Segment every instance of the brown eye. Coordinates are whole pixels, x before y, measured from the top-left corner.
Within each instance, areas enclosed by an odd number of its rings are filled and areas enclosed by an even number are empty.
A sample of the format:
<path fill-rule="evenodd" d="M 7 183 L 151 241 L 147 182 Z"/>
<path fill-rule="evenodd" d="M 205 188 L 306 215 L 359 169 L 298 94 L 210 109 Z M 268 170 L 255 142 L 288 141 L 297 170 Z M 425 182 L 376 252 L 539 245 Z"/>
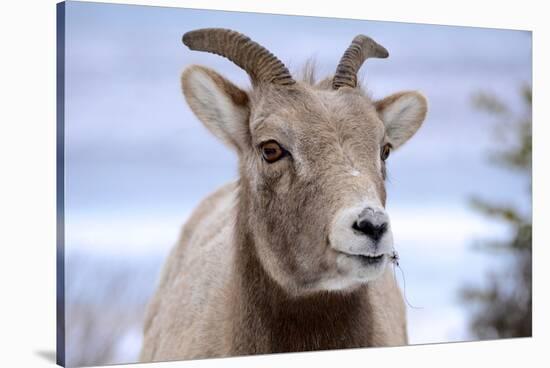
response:
<path fill-rule="evenodd" d="M 260 148 L 261 148 L 263 158 L 269 163 L 273 163 L 283 157 L 286 151 L 275 141 L 271 140 L 273 141 L 268 141 L 261 144 Z"/>
<path fill-rule="evenodd" d="M 391 149 L 391 144 L 386 144 L 382 147 L 381 154 L 381 159 L 384 161 L 389 157 Z"/>

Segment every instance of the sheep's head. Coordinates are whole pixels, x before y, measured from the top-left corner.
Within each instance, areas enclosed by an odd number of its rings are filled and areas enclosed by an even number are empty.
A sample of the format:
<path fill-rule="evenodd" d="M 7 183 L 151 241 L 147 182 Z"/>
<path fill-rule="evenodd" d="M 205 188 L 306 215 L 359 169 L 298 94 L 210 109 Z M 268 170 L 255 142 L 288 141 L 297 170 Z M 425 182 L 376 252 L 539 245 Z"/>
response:
<path fill-rule="evenodd" d="M 334 76 L 317 84 L 295 81 L 282 62 L 263 47 L 238 32 L 221 29 L 203 29 L 186 33 L 182 41 L 193 50 L 212 52 L 226 57 L 245 70 L 251 78 L 253 87 L 250 92 L 242 90 L 212 70 L 199 66 L 190 66 L 182 75 L 183 92 L 191 109 L 210 131 L 236 150 L 239 156 L 241 201 L 246 211 L 248 230 L 253 238 L 258 258 L 269 275 L 286 290 L 295 295 L 324 290 L 351 290 L 383 274 L 393 248 L 392 233 L 389 218 L 385 210 L 385 161 L 391 151 L 397 149 L 415 133 L 425 118 L 427 107 L 426 99 L 419 92 L 400 92 L 378 101 L 372 101 L 357 85 L 357 71 L 368 57 L 387 58 L 387 51 L 370 38 L 360 35 L 355 38 L 340 61 Z"/>

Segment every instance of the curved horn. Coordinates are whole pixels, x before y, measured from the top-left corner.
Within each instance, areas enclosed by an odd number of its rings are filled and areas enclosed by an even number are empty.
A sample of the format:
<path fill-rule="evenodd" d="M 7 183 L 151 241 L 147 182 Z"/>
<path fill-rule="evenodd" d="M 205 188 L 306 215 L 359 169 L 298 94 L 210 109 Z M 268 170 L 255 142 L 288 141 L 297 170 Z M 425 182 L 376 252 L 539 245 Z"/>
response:
<path fill-rule="evenodd" d="M 204 51 L 216 54 L 225 57 L 246 71 L 252 79 L 253 84 L 257 85 L 262 82 L 271 83 L 278 85 L 291 85 L 295 83 L 288 70 L 282 62 L 266 49 L 243 34 L 228 29 L 212 28 L 206 28 L 188 32 L 184 34 L 182 40 L 184 44 L 192 50 Z"/>
<path fill-rule="evenodd" d="M 360 68 L 366 59 L 370 57 L 381 58 L 387 58 L 389 55 L 388 51 L 383 47 L 370 38 L 364 35 L 358 35 L 353 40 L 351 44 L 341 58 L 334 76 L 332 86 L 334 90 L 344 86 L 355 88 L 357 85 L 357 74 Z"/>

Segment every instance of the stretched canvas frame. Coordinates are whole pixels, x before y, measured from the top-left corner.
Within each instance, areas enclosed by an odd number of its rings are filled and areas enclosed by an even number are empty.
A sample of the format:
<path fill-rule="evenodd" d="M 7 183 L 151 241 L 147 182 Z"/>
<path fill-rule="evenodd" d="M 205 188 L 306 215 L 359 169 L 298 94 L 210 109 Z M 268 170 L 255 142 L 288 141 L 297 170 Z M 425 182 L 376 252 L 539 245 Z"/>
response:
<path fill-rule="evenodd" d="M 79 165 L 80 165 L 78 160 L 68 163 L 72 158 L 77 156 L 74 149 L 79 147 L 82 143 L 90 145 L 86 147 L 93 147 L 95 146 L 88 141 L 79 141 L 79 134 L 72 135 L 77 130 L 70 130 L 80 126 L 81 126 L 88 130 L 85 135 L 93 132 L 90 125 L 91 120 L 85 121 L 78 116 L 78 109 L 87 106 L 81 101 L 77 103 L 78 99 L 74 99 L 72 93 L 78 90 L 77 86 L 82 86 L 86 80 L 85 73 L 81 70 L 77 70 L 75 74 L 70 74 L 76 70 L 71 68 L 71 62 L 75 62 L 77 53 L 73 53 L 71 47 L 75 45 L 74 40 L 71 38 L 74 30 L 78 29 L 75 23 L 71 23 L 71 16 L 77 12 L 78 7 L 88 7 L 102 10 L 108 13 L 110 8 L 114 13 L 115 11 L 124 13 L 124 9 L 139 8 L 143 10 L 136 11 L 141 16 L 147 18 L 147 8 L 152 12 L 162 13 L 175 12 L 173 13 L 182 12 L 179 14 L 184 14 L 185 9 L 174 9 L 152 8 L 128 6 L 103 4 L 80 4 L 76 2 L 69 2 L 67 3 L 62 3 L 58 5 L 58 136 L 57 134 L 58 142 L 58 162 L 57 181 L 58 185 L 57 189 L 58 207 L 58 250 L 57 254 L 58 266 L 57 268 L 58 272 L 58 286 L 57 290 L 58 306 L 58 343 L 57 347 L 58 355 L 58 363 L 62 365 L 66 363 L 65 358 L 66 356 L 71 354 L 71 352 L 66 350 L 67 345 L 66 332 L 68 328 L 71 328 L 71 324 L 74 320 L 66 317 L 74 316 L 75 314 L 66 310 L 67 303 L 72 303 L 68 298 L 71 294 L 67 295 L 66 290 L 67 284 L 71 282 L 71 277 L 78 275 L 79 269 L 81 267 L 71 269 L 67 259 L 68 253 L 73 249 L 70 247 L 76 246 L 75 243 L 66 242 L 67 238 L 70 240 L 75 239 L 79 239 L 81 240 L 86 239 L 91 242 L 85 246 L 92 247 L 97 244 L 102 244 L 103 247 L 109 247 L 109 242 L 104 239 L 97 239 L 96 235 L 97 235 L 109 227 L 104 224 L 98 227 L 95 232 L 91 231 L 88 233 L 82 231 L 86 225 L 93 225 L 94 219 L 78 217 L 86 214 L 87 208 L 86 206 L 94 207 L 90 202 L 82 202 L 81 198 L 89 197 L 93 192 L 88 184 L 84 184 L 85 179 L 97 180 L 98 184 L 103 181 L 100 177 L 96 176 L 86 177 L 86 170 L 92 167 L 99 167 L 104 164 L 106 159 L 105 157 L 101 158 L 94 162 L 86 162 L 86 165 L 92 165 L 85 168 L 84 172 L 78 172 Z M 494 67 L 494 64 L 508 71 L 513 69 L 512 77 L 510 77 L 510 81 L 496 78 L 497 82 L 486 79 L 485 81 L 495 88 L 500 91 L 500 87 L 504 85 L 509 86 L 522 83 L 530 84 L 531 69 L 530 57 L 531 59 L 530 50 L 530 32 L 513 31 L 483 30 L 479 29 L 478 31 L 482 33 L 486 32 L 487 34 L 491 33 L 491 37 L 487 38 L 495 37 L 496 40 L 498 38 L 497 34 L 507 34 L 506 36 L 517 42 L 517 48 L 522 51 L 518 53 L 521 56 L 513 58 L 513 62 L 501 64 L 497 64 L 493 59 L 488 61 L 481 58 L 473 63 L 479 62 L 486 71 Z M 227 64 L 222 64 L 222 61 L 218 61 L 212 56 L 207 56 L 205 54 L 193 53 L 185 48 L 180 42 L 179 39 L 171 39 L 169 42 L 173 43 L 174 47 L 167 55 L 170 55 L 166 59 L 175 60 L 181 60 L 180 65 L 181 71 L 190 64 L 200 63 L 208 67 L 213 67 L 216 65 L 223 65 L 228 68 Z M 460 210 L 456 210 L 457 216 L 452 218 L 453 220 L 462 219 L 464 224 L 470 225 L 469 233 L 458 231 L 452 234 L 456 237 L 462 238 L 463 242 L 471 241 L 475 241 L 477 237 L 490 237 L 494 234 L 499 235 L 506 231 L 496 225 L 489 225 L 488 222 L 483 224 L 483 226 L 476 227 L 475 223 L 479 221 L 475 214 L 470 215 L 476 220 L 471 220 L 467 214 L 465 219 L 464 217 L 467 212 Z M 488 176 L 489 179 L 485 179 L 490 183 L 494 183 L 498 182 L 505 189 L 501 195 L 490 199 L 505 199 L 512 194 L 516 195 L 516 194 L 521 193 L 522 187 L 525 184 L 524 179 L 518 180 L 512 178 L 512 175 L 502 175 L 492 173 L 493 176 Z M 370 90 L 370 84 L 376 85 L 377 84 L 381 85 L 384 92 L 388 92 L 382 81 L 376 79 L 376 70 L 384 72 L 388 75 L 389 71 L 396 72 L 387 66 L 385 72 L 382 64 L 377 64 L 373 62 L 372 65 L 368 65 L 369 70 L 373 69 L 372 72 L 374 80 L 370 82 L 370 71 L 369 74 L 369 80 L 368 85 Z M 525 213 L 525 217 L 529 222 L 531 205 L 529 197 L 520 202 L 518 211 L 524 215 Z M 137 208 L 144 208 L 149 205 L 146 199 L 142 202 L 135 200 L 140 198 L 139 194 L 135 194 L 135 196 L 130 195 L 130 199 L 135 206 L 134 207 L 130 206 L 126 202 L 127 209 L 134 210 Z M 436 189 L 427 187 L 426 192 L 420 191 L 421 195 L 419 197 L 423 199 L 423 203 L 429 202 L 430 198 L 437 197 Z M 392 26 L 399 27 L 399 25 L 395 24 L 380 22 L 373 22 L 363 21 L 363 24 L 370 26 L 364 28 L 372 28 L 372 26 L 377 24 L 382 29 L 386 26 L 389 30 Z M 125 159 L 127 164 L 130 160 L 130 164 L 134 164 L 133 159 L 128 160 L 128 157 L 124 157 L 124 152 L 115 152 L 113 156 L 107 157 L 107 160 L 120 158 L 123 162 Z M 481 260 L 475 256 L 471 256 L 475 264 L 476 262 L 481 269 L 488 269 L 489 261 L 485 260 Z M 428 214 L 431 211 L 430 215 L 434 215 L 429 218 L 443 218 L 450 214 L 446 213 L 442 216 L 436 209 L 426 206 Z M 141 219 L 135 223 L 131 221 L 125 226 L 133 227 L 146 226 L 150 224 L 147 220 Z M 459 167 L 453 167 L 453 172 L 460 174 L 456 177 L 463 177 L 466 175 L 472 175 L 471 171 L 462 169 Z M 412 258 L 409 254 L 408 258 L 406 252 L 407 251 L 399 249 L 404 263 L 403 264 L 404 268 L 407 269 L 407 264 L 410 264 L 409 260 Z M 229 13 L 206 11 L 205 14 L 215 14 L 219 17 L 227 16 L 229 18 L 232 16 L 238 17 L 237 13 Z M 157 24 L 161 24 L 163 22 L 156 23 L 151 20 L 152 18 L 142 23 L 147 25 L 151 31 L 150 34 L 154 35 L 155 32 L 153 31 Z M 93 104 L 94 98 L 102 96 L 96 92 L 98 91 L 91 90 L 91 95 L 87 97 L 91 97 L 89 105 L 91 111 L 96 106 Z M 180 183 L 191 182 L 193 181 L 193 170 L 190 166 L 187 176 L 179 181 Z M 108 183 L 109 178 L 118 178 L 116 173 L 111 171 L 103 178 L 107 181 L 102 184 L 106 185 L 103 189 L 107 188 L 112 183 Z M 128 95 L 132 95 L 133 92 L 131 88 L 134 84 L 131 73 L 130 73 L 126 82 L 129 87 L 127 91 Z M 195 127 L 200 127 L 199 120 L 189 115 L 192 118 L 179 122 L 182 124 L 190 124 L 192 120 Z M 332 20 L 324 18 L 316 18 L 321 22 L 329 23 L 334 21 L 334 24 L 345 24 L 346 20 Z M 117 46 L 124 50 L 125 45 L 122 43 L 117 44 L 115 39 L 115 47 L 106 53 L 109 55 L 116 55 Z M 325 65 L 323 63 L 328 62 L 324 60 L 328 60 L 330 59 L 323 54 L 318 57 L 318 62 L 321 64 L 319 69 L 324 70 Z M 185 101 L 178 96 L 180 104 L 176 106 L 175 104 L 173 105 L 175 110 L 179 109 L 184 110 L 188 108 L 185 105 Z M 441 95 L 435 95 L 436 98 L 434 106 L 435 111 L 437 112 L 439 106 L 441 114 L 446 111 L 440 107 L 444 104 L 441 102 L 437 103 L 437 99 Z M 417 26 L 418 32 L 429 32 L 421 27 L 433 27 L 434 31 L 438 26 L 409 25 L 413 28 Z M 409 215 L 417 212 L 410 209 L 402 209 L 402 217 L 405 218 Z M 414 273 L 407 271 L 407 279 L 412 281 L 412 286 L 409 282 L 409 287 L 415 287 L 414 286 Z M 198 139 L 196 135 L 179 134 L 180 137 L 189 138 L 188 142 L 192 142 L 193 140 Z M 102 202 L 102 198 L 101 195 L 107 192 L 100 190 L 95 193 L 97 202 Z M 408 173 L 410 174 L 398 179 L 402 183 L 414 177 L 415 174 Z M 120 207 L 114 206 L 114 208 L 105 209 L 105 211 L 109 211 L 113 212 L 124 211 L 124 207 Z M 426 303 L 427 301 L 430 305 L 435 299 L 426 298 L 421 303 L 421 307 L 427 308 Z M 268 15 L 260 15 L 249 14 L 240 16 L 253 18 L 255 16 L 259 18 L 271 17 Z M 479 157 L 471 161 L 477 163 L 480 167 L 485 168 L 484 164 L 478 164 L 484 160 L 480 155 Z M 131 253 L 135 251 L 133 250 L 122 247 L 117 252 L 124 254 L 126 252 Z M 449 223 L 441 222 L 438 224 L 443 227 L 448 232 L 451 227 Z M 170 95 L 175 96 L 180 93 L 176 88 L 166 88 L 170 90 Z M 288 19 L 292 17 L 282 16 L 270 16 L 274 19 L 285 19 L 283 23 L 288 21 Z M 239 82 L 242 84 L 246 84 L 245 73 L 242 71 Z M 482 104 L 484 101 L 487 102 L 486 95 L 479 95 L 478 101 Z M 94 288 L 94 285 L 85 284 L 80 286 L 76 289 Z M 195 176 L 201 180 L 208 180 L 208 175 L 200 174 Z M 514 110 L 522 110 L 522 107 L 518 104 L 522 103 L 515 100 Z M 420 338 L 417 343 L 436 342 L 446 342 L 444 341 L 430 341 L 429 336 L 423 342 Z M 472 62 L 472 61 L 465 60 L 463 64 L 466 70 L 475 67 L 469 66 L 468 62 Z M 175 147 L 178 145 L 165 145 L 158 142 L 156 147 Z M 110 218 L 120 221 L 121 224 L 123 216 L 114 215 Z M 413 298 L 414 293 L 413 295 L 407 294 L 411 299 L 414 308 L 418 302 Z M 514 99 L 514 96 L 510 94 L 504 97 L 507 102 Z M 177 229 L 175 229 L 172 236 L 173 240 L 174 244 L 177 239 Z M 447 159 L 448 166 L 453 164 L 455 162 L 449 161 L 454 157 L 451 154 Z M 131 241 L 140 246 L 148 247 L 142 243 L 141 243 L 135 239 L 131 240 Z M 295 68 L 306 59 L 301 57 L 296 62 Z M 404 195 L 404 191 L 402 192 L 396 189 L 392 189 L 396 192 L 395 196 Z M 436 140 L 435 136 L 430 139 L 425 139 L 425 142 L 434 143 Z M 530 336 L 530 320 L 528 321 L 529 328 L 527 329 L 528 333 L 523 334 L 520 336 Z M 206 139 L 206 132 L 204 129 L 201 134 L 199 139 Z M 407 83 L 401 83 L 407 88 L 413 89 L 418 87 L 411 85 L 407 85 Z M 118 97 L 126 95 L 124 92 L 124 86 L 122 83 L 122 89 L 119 93 Z M 228 166 L 233 165 L 236 173 L 236 161 L 229 161 Z M 185 27 L 181 28 L 181 35 L 188 31 L 192 30 Z M 401 60 L 414 60 L 412 55 L 405 55 L 407 56 Z M 165 172 L 166 177 L 164 178 L 168 181 L 173 179 L 170 174 Z M 409 308 L 409 314 L 420 313 L 413 308 Z M 126 127 L 132 127 L 131 122 L 121 120 L 123 124 L 127 124 Z M 235 76 L 235 74 L 238 69 L 230 69 L 231 76 Z M 101 141 L 101 139 L 105 136 L 99 133 L 96 143 Z M 145 157 L 149 151 L 152 147 L 144 147 Z M 158 272 L 161 266 L 157 265 L 150 267 Z M 96 65 L 95 72 L 102 70 L 102 65 Z M 530 171 L 527 171 L 527 180 L 529 186 L 530 184 Z M 224 151 L 222 147 L 216 153 L 226 152 L 229 156 L 229 150 Z M 116 362 L 120 363 L 133 362 L 131 361 L 120 361 L 112 360 L 108 362 Z M 439 115 L 438 121 L 444 120 L 444 117 L 450 115 Z M 339 60 L 332 58 L 330 62 L 336 65 Z M 392 84 L 400 85 L 396 76 L 394 81 L 393 79 Z M 137 55 L 147 55 L 148 50 L 142 51 Z M 214 141 L 208 141 L 207 139 L 208 144 L 205 144 L 205 147 L 214 147 L 210 144 Z M 104 148 L 108 148 L 110 144 L 115 145 L 116 141 L 114 142 L 108 142 Z M 435 128 L 436 121 L 431 119 L 431 125 L 430 126 Z M 126 56 L 130 61 L 137 60 L 130 56 L 131 53 Z M 81 184 L 84 192 L 78 193 L 78 189 Z M 75 208 L 71 203 L 83 207 L 77 210 Z M 80 56 L 87 55 L 85 51 L 80 50 Z M 446 60 L 440 61 L 439 66 L 445 65 Z M 227 177 L 227 171 L 221 175 L 222 179 Z M 342 42 L 340 48 L 345 49 L 346 44 Z M 349 23 L 359 23 L 362 21 L 346 21 Z M 417 180 L 416 183 L 421 186 L 425 184 Z M 463 80 L 471 81 L 474 78 L 463 78 Z M 198 10 L 186 10 L 189 12 L 201 12 Z M 123 60 L 125 56 L 121 54 L 117 56 Z M 426 170 L 428 166 L 424 167 L 420 166 L 420 170 Z M 163 198 L 167 203 L 171 203 L 170 199 Z M 125 337 L 130 341 L 133 338 L 129 335 Z M 473 32 L 474 30 L 462 29 L 466 32 Z M 486 338 L 493 338 L 497 336 L 487 335 Z M 425 192 L 433 193 L 433 196 L 428 196 Z M 198 195 L 193 200 L 199 201 L 200 199 Z M 472 96 L 477 92 L 474 88 L 472 91 Z M 463 100 L 461 107 L 462 109 L 466 104 Z M 128 147 L 127 150 L 136 149 L 136 147 Z M 483 195 L 488 191 L 485 189 L 481 191 Z M 436 74 L 438 70 L 432 70 L 431 73 Z M 95 148 L 101 150 L 101 146 L 96 145 Z M 441 190 L 443 197 L 446 195 L 445 191 Z M 429 46 L 429 43 L 423 43 L 424 47 Z M 315 22 L 315 18 L 308 20 L 310 22 Z M 174 80 L 177 81 L 179 76 L 175 75 Z M 166 119 L 168 117 L 159 114 L 162 118 Z M 472 197 L 477 194 L 473 189 Z M 186 216 L 182 216 L 182 224 L 184 221 Z M 416 226 L 420 222 L 411 222 Z M 111 234 L 105 234 L 105 238 L 108 238 Z M 97 361 L 93 362 L 88 363 L 96 365 Z M 425 125 L 422 129 L 426 129 L 429 125 Z M 466 340 L 469 338 L 460 338 L 459 340 Z M 72 171 L 76 173 L 74 176 L 71 176 Z M 209 26 L 215 26 L 218 24 L 209 24 Z M 152 115 L 159 113 L 151 111 Z M 177 156 L 175 151 L 171 156 Z M 162 156 L 161 154 L 161 158 L 166 158 L 168 155 Z M 453 173 L 449 173 L 448 176 L 452 177 Z M 75 360 L 81 365 L 82 361 Z M 83 36 L 90 35 L 83 32 Z M 518 40 L 524 36 L 525 40 Z M 106 78 L 102 81 L 108 80 L 108 77 L 102 76 Z M 155 85 L 154 78 L 151 85 Z M 488 147 L 487 142 L 484 141 L 485 146 Z M 197 189 L 197 193 L 201 193 L 203 192 Z M 159 228 L 159 232 L 165 229 L 163 228 Z M 102 19 L 99 15 L 96 20 Z M 530 117 L 530 111 L 527 111 L 528 116 Z M 383 36 L 385 32 L 379 31 Z M 396 50 L 397 54 L 399 58 L 399 51 Z M 469 75 L 467 70 L 464 75 Z M 75 11 L 75 13 L 71 13 L 71 9 Z M 176 56 L 175 56 L 177 52 L 182 52 Z M 378 93 L 376 97 L 382 97 Z M 428 95 L 428 101 L 430 101 L 430 95 Z M 414 190 L 420 190 L 417 186 Z M 142 140 L 138 142 L 144 142 L 147 140 Z M 148 191 L 142 193 L 150 194 Z M 182 198 L 175 199 L 176 202 Z M 528 244 L 530 244 L 530 237 L 528 240 Z M 305 41 L 302 45 L 308 44 Z M 460 82 L 455 81 L 459 86 Z M 430 119 L 429 112 L 427 119 Z M 396 160 L 399 158 L 396 153 Z M 182 168 L 176 165 L 175 168 Z M 144 177 L 146 172 L 147 171 L 143 171 Z M 73 350 L 76 354 L 76 350 L 73 347 Z M 87 25 L 82 25 L 83 29 Z M 254 38 L 252 34 L 247 34 Z M 347 41 L 347 42 L 351 42 L 351 38 Z M 125 169 L 121 169 L 122 174 Z M 429 251 L 434 252 L 434 248 Z M 112 266 L 116 268 L 116 263 Z M 151 274 L 156 274 L 154 270 Z M 118 194 L 115 190 L 114 195 Z M 186 110 L 188 114 L 191 111 Z M 201 153 L 205 153 L 206 151 L 201 151 Z M 222 184 L 221 180 L 220 182 L 216 184 Z M 143 234 L 138 234 L 138 236 L 142 236 Z M 463 280 L 467 282 L 472 280 Z M 492 107 L 498 106 L 493 104 Z M 145 161 L 144 157 L 140 158 Z M 70 42 L 66 42 L 69 38 Z M 81 80 L 77 79 L 79 78 L 84 78 Z M 519 111 L 520 115 L 523 111 Z M 137 146 L 139 151 L 139 143 Z M 196 146 L 188 146 L 195 148 Z M 91 155 L 92 159 L 95 155 Z M 449 190 L 449 194 L 453 191 Z M 412 234 L 414 232 L 409 229 Z M 89 237 L 93 235 L 91 240 Z M 465 44 L 460 46 L 465 47 Z M 73 119 L 76 116 L 79 118 Z M 457 137 L 460 137 L 459 132 Z M 487 209 L 486 207 L 480 206 L 481 207 Z M 75 215 L 75 218 L 70 216 Z M 75 273 L 70 273 L 74 270 Z M 97 112 L 101 111 L 99 108 Z M 162 211 L 158 209 L 159 213 Z M 95 238 L 96 243 L 93 242 Z M 351 35 L 352 38 L 355 34 Z M 130 16 L 128 19 L 132 19 Z M 365 33 L 369 33 L 366 30 Z M 69 88 L 66 86 L 72 86 Z M 448 114 L 452 115 L 452 112 Z M 481 119 L 478 116 L 477 119 Z M 430 120 L 427 120 L 429 124 Z M 99 130 L 102 128 L 96 128 Z M 407 148 L 403 148 L 404 151 Z M 466 154 L 472 154 L 471 152 Z M 119 157 L 118 154 L 122 154 Z M 118 188 L 119 191 L 122 188 Z M 477 203 L 483 203 L 478 201 Z M 170 210 L 174 210 L 171 207 Z M 193 208 L 189 208 L 190 211 Z M 73 221 L 72 219 L 78 219 Z M 129 240 L 132 237 L 128 237 Z M 149 285 L 151 282 L 149 279 Z M 90 304 L 94 304 L 91 301 Z M 89 364 L 85 362 L 84 362 L 84 364 Z M 133 174 L 136 175 L 135 171 Z M 522 223 L 521 225 L 526 225 Z"/>

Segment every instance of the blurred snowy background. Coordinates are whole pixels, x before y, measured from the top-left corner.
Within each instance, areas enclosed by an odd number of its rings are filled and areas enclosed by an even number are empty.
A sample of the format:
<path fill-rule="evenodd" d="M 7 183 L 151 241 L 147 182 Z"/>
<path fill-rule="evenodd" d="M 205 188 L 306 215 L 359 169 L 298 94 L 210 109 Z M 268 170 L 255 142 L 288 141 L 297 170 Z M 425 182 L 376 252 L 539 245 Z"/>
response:
<path fill-rule="evenodd" d="M 398 23 L 255 14 L 74 2 L 66 3 L 66 91 L 65 102 L 66 238 L 65 251 L 67 364 L 76 365 L 136 362 L 141 342 L 141 322 L 146 302 L 153 292 L 161 266 L 189 213 L 205 195 L 236 176 L 236 156 L 207 132 L 186 105 L 180 90 L 179 76 L 186 66 L 196 63 L 211 67 L 242 87 L 250 85 L 245 72 L 219 56 L 189 51 L 181 42 L 181 36 L 188 30 L 205 27 L 223 27 L 238 30 L 264 45 L 296 72 L 310 56 L 316 59 L 320 76 L 333 73 L 340 56 L 356 34 L 368 34 L 391 52 L 388 60 L 369 60 L 362 70 L 368 88 L 376 99 L 403 89 L 418 89 L 427 96 L 430 108 L 427 120 L 416 136 L 389 159 L 388 208 L 393 224 L 395 241 L 406 278 L 406 294 L 410 303 L 423 309 L 408 309 L 411 344 L 472 340 L 467 324 L 467 312 L 456 296 L 461 285 L 482 283 L 486 273 L 499 259 L 472 250 L 472 243 L 481 238 L 508 238 L 508 229 L 473 212 L 467 201 L 472 195 L 516 205 L 529 212 L 531 203 L 522 202 L 526 182 L 512 173 L 490 165 L 485 158 L 494 140 L 489 120 L 472 107 L 472 94 L 482 90 L 497 93 L 513 110 L 522 108 L 516 94 L 520 85 L 531 81 L 531 36 L 530 32 Z"/>

